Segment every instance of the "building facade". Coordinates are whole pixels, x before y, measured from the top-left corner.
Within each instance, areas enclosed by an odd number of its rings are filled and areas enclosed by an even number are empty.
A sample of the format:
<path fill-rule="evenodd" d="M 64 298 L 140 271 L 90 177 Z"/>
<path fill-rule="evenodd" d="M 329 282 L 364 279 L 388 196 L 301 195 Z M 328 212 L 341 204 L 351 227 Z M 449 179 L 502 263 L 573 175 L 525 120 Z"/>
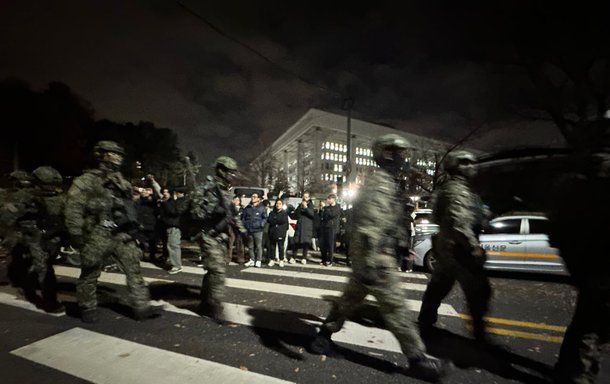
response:
<path fill-rule="evenodd" d="M 437 162 L 450 147 L 448 143 L 411 134 L 388 127 L 356 119 L 350 119 L 351 130 L 351 150 L 348 154 L 347 131 L 348 120 L 346 116 L 311 108 L 252 163 L 259 161 L 263 158 L 272 157 L 277 165 L 277 170 L 285 173 L 291 190 L 299 192 L 308 189 L 325 189 L 330 190 L 339 183 L 350 188 L 357 188 L 365 183 L 368 175 L 377 167 L 372 155 L 371 146 L 374 140 L 381 135 L 391 133 L 401 135 L 413 145 L 414 149 L 409 151 L 409 161 L 412 168 L 416 168 L 422 175 L 420 185 L 412 185 L 412 193 L 424 194 L 428 188 L 426 179 L 433 179 L 437 170 Z"/>

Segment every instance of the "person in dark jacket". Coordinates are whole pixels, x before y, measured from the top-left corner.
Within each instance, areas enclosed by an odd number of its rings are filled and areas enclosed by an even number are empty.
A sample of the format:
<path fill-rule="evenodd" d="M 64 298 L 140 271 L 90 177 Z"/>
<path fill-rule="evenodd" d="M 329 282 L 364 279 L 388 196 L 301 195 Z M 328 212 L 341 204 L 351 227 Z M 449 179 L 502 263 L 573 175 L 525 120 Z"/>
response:
<path fill-rule="evenodd" d="M 262 266 L 262 245 L 264 227 L 268 215 L 266 209 L 262 203 L 258 193 L 252 193 L 250 204 L 244 209 L 241 218 L 243 224 L 247 231 L 248 241 L 248 245 L 250 260 L 244 265 L 249 267 L 254 266 L 258 268 Z"/>
<path fill-rule="evenodd" d="M 292 258 L 290 258 L 289 263 L 295 263 L 297 257 L 298 249 L 302 249 L 303 254 L 303 258 L 301 259 L 301 263 L 306 264 L 308 251 L 311 245 L 313 236 L 313 224 L 315 216 L 314 207 L 308 192 L 304 192 L 302 201 L 298 207 L 291 212 L 290 217 L 295 220 L 297 220 L 294 237 L 293 239 L 294 243 Z"/>
<path fill-rule="evenodd" d="M 268 250 L 269 266 L 274 266 L 276 261 L 278 262 L 280 267 L 284 267 L 286 261 L 284 253 L 284 243 L 288 227 L 288 212 L 284 209 L 282 200 L 278 199 L 275 204 L 274 208 L 270 213 L 267 221 L 269 229 L 268 230 L 269 246 Z M 278 252 L 278 257 L 275 261 L 275 250 L 277 246 Z"/>
<path fill-rule="evenodd" d="M 181 241 L 180 218 L 186 209 L 186 204 L 184 198 L 183 200 L 185 190 L 181 188 L 176 188 L 169 199 L 163 202 L 160 207 L 161 209 L 161 221 L 167 233 L 167 250 L 169 257 L 169 261 L 171 265 L 170 274 L 178 273 L 182 270 L 181 249 L 180 245 Z"/>
<path fill-rule="evenodd" d="M 321 224 L 321 256 L 322 260 L 321 265 L 327 266 L 331 266 L 333 262 L 333 255 L 335 248 L 336 236 L 339 226 L 339 222 L 341 214 L 341 208 L 336 203 L 336 194 L 330 194 L 327 199 L 327 204 L 322 211 Z"/>
<path fill-rule="evenodd" d="M 158 230 L 157 223 L 158 208 L 156 200 L 153 197 L 153 192 L 152 188 L 142 188 L 140 191 L 140 199 L 136 201 L 137 207 L 136 205 L 138 220 L 141 226 L 141 238 L 149 253 L 149 259 L 152 263 L 156 261 L 156 246 L 158 238 L 157 231 Z"/>
<path fill-rule="evenodd" d="M 242 236 L 238 233 L 231 227 L 229 227 L 229 240 L 227 258 L 228 261 L 232 261 L 241 264 L 245 263 L 244 251 L 244 247 L 243 240 Z M 241 204 L 241 198 L 238 196 L 234 196 L 232 202 L 240 218 L 243 212 L 243 207 Z"/>

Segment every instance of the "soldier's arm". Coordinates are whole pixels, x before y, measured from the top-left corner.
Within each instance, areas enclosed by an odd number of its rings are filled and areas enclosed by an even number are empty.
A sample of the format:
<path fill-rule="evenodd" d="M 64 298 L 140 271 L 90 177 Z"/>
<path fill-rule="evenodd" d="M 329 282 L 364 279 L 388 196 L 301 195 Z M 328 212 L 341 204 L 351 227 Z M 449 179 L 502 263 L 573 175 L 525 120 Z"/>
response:
<path fill-rule="evenodd" d="M 69 189 L 67 195 L 64 214 L 65 216 L 65 224 L 71 236 L 82 236 L 85 219 L 84 215 L 86 207 L 87 201 L 86 189 L 85 184 L 81 178 L 76 178 Z"/>
<path fill-rule="evenodd" d="M 473 226 L 474 214 L 467 205 L 460 191 L 450 191 L 445 194 L 446 203 L 446 214 L 443 219 L 445 222 L 444 228 L 447 228 L 450 232 L 451 237 L 459 244 L 472 250 L 479 246 L 478 238 L 472 229 Z"/>
<path fill-rule="evenodd" d="M 359 198 L 354 207 L 354 212 L 356 212 L 357 222 L 354 222 L 354 230 L 372 239 L 378 239 L 385 235 L 384 230 L 380 225 L 380 216 L 387 215 L 388 203 L 392 197 L 393 191 L 389 185 L 383 182 L 373 175 L 371 182 L 366 184 L 359 193 Z"/>

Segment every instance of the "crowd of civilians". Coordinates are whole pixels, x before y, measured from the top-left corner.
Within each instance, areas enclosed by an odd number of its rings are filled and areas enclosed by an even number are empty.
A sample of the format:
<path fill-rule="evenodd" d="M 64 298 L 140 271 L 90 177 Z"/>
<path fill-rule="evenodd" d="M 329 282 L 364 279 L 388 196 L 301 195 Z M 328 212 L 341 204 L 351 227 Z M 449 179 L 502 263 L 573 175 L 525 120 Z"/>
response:
<path fill-rule="evenodd" d="M 243 237 L 229 228 L 229 234 L 226 261 L 260 268 L 265 264 L 270 267 L 277 265 L 281 267 L 288 263 L 307 263 L 309 249 L 319 249 L 321 256 L 320 265 L 329 266 L 333 264 L 336 244 L 338 239 L 346 255 L 348 246 L 347 236 L 338 236 L 341 227 L 344 235 L 348 226 L 346 222 L 350 210 L 342 211 L 334 194 L 328 195 L 326 202 L 320 201 L 316 208 L 308 192 L 303 192 L 300 204 L 295 207 L 289 204 L 281 195 L 272 203 L 256 193 L 251 194 L 248 206 L 242 206 L 240 196 L 234 196 L 232 202 L 247 231 L 247 236 Z M 183 236 L 182 229 L 182 218 L 187 207 L 185 196 L 187 191 L 184 187 L 162 188 L 152 175 L 147 175 L 144 181 L 144 186 L 134 188 L 133 193 L 141 229 L 138 240 L 144 252 L 144 260 L 164 266 L 171 275 L 182 271 L 181 243 Z M 291 219 L 293 223 L 294 236 L 288 237 Z"/>

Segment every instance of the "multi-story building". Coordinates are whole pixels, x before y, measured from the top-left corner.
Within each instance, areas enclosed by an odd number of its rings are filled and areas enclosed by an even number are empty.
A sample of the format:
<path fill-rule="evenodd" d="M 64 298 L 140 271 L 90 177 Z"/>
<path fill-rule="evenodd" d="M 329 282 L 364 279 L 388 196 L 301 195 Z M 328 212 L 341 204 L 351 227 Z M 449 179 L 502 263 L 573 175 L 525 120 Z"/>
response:
<path fill-rule="evenodd" d="M 254 163 L 262 159 L 272 157 L 280 170 L 285 173 L 292 191 L 300 191 L 317 186 L 333 186 L 339 181 L 356 188 L 365 183 L 367 175 L 377 166 L 372 157 L 371 146 L 374 139 L 383 134 L 394 133 L 405 137 L 415 148 L 408 153 L 411 166 L 418 169 L 421 174 L 420 185 L 414 186 L 413 192 L 425 194 L 427 184 L 431 183 L 437 170 L 437 162 L 451 144 L 411 134 L 385 126 L 351 118 L 351 153 L 348 153 L 347 134 L 348 118 L 344 116 L 315 109 L 310 109 L 263 153 L 252 162 Z"/>

